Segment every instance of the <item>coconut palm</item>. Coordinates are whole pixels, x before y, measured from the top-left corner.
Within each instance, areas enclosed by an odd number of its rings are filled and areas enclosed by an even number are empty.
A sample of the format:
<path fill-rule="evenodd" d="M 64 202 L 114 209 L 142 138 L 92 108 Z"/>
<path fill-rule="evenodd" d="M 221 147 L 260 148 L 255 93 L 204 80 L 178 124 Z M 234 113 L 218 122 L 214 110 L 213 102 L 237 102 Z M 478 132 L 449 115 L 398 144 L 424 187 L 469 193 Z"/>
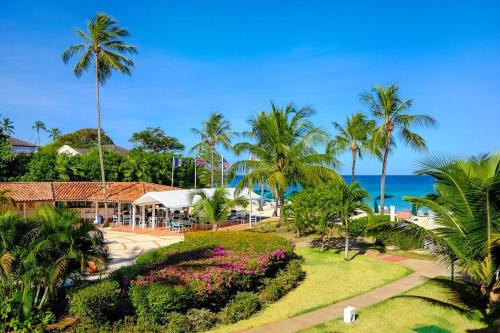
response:
<path fill-rule="evenodd" d="M 73 56 L 82 53 L 73 70 L 75 76 L 80 77 L 90 66 L 93 62 L 95 80 L 96 98 L 97 126 L 97 142 L 103 192 L 106 201 L 107 199 L 107 194 L 101 137 L 101 118 L 99 92 L 99 86 L 107 81 L 114 70 L 120 73 L 130 75 L 134 62 L 123 54 L 133 54 L 138 52 L 135 46 L 126 44 L 121 38 L 129 37 L 129 33 L 126 29 L 119 27 L 116 21 L 107 15 L 98 13 L 94 18 L 87 23 L 87 31 L 76 28 L 77 35 L 82 39 L 82 43 L 73 45 L 67 48 L 62 54 L 62 59 L 64 63 L 68 63 Z"/>
<path fill-rule="evenodd" d="M 500 302 L 500 184 L 500 153 L 471 158 L 467 160 L 455 160 L 443 157 L 429 157 L 422 163 L 423 167 L 417 174 L 432 176 L 436 181 L 435 192 L 425 197 L 405 197 L 404 199 L 420 206 L 428 207 L 432 212 L 437 228 L 430 230 L 420 229 L 421 234 L 433 241 L 435 245 L 431 248 L 446 264 L 457 266 L 468 279 L 454 286 L 449 280 L 439 280 L 440 283 L 449 288 L 455 302 L 451 304 L 430 299 L 425 299 L 441 306 L 448 306 L 469 315 L 474 311 L 479 311 L 484 322 L 491 326 L 499 318 Z"/>
<path fill-rule="evenodd" d="M 38 139 L 38 146 L 40 146 L 40 131 L 47 131 L 46 128 L 46 126 L 44 122 L 40 121 L 37 120 L 32 127 L 37 133 Z"/>
<path fill-rule="evenodd" d="M 362 100 L 367 104 L 378 124 L 374 134 L 374 145 L 380 145 L 383 152 L 382 161 L 380 199 L 382 209 L 380 214 L 384 214 L 384 208 L 385 179 L 389 154 L 391 153 L 395 146 L 396 141 L 395 134 L 407 145 L 417 150 L 422 151 L 427 150 L 427 145 L 425 139 L 418 134 L 412 131 L 412 127 L 425 127 L 434 126 L 438 123 L 429 115 L 418 115 L 410 114 L 409 111 L 413 103 L 412 99 L 404 100 L 399 96 L 399 88 L 397 84 L 392 84 L 387 87 L 377 85 L 372 89 L 371 93 L 366 93 L 362 95 Z"/>
<path fill-rule="evenodd" d="M 11 136 L 14 132 L 14 128 L 15 128 L 12 121 L 8 118 L 3 117 L 1 122 L 0 125 L 0 134 L 6 136 Z"/>
<path fill-rule="evenodd" d="M 280 206 L 280 222 L 284 223 L 284 215 L 281 211 L 285 202 L 285 193 L 290 184 L 315 185 L 320 185 L 331 179 L 341 179 L 333 169 L 337 164 L 336 160 L 331 154 L 319 153 L 314 149 L 317 144 L 326 144 L 329 136 L 323 131 L 313 126 L 308 119 L 314 112 L 308 107 L 297 109 L 290 103 L 284 108 L 280 108 L 271 102 L 271 112 L 259 112 L 256 117 L 249 121 L 252 127 L 251 132 L 244 134 L 255 142 L 240 142 L 233 147 L 237 155 L 248 153 L 256 158 L 236 162 L 230 170 L 229 177 L 233 177 L 236 174 L 244 174 L 237 188 L 249 187 L 253 189 L 253 185 L 263 181 L 274 191 Z"/>
<path fill-rule="evenodd" d="M 227 220 L 228 215 L 234 206 L 241 206 L 246 207 L 248 204 L 248 200 L 239 196 L 232 198 L 229 195 L 223 187 L 217 187 L 211 196 L 204 190 L 200 190 L 189 193 L 189 198 L 192 204 L 194 204 L 193 213 L 195 216 L 199 216 L 202 220 L 207 221 L 214 225 L 214 229 L 218 228 L 219 224 Z"/>
<path fill-rule="evenodd" d="M 56 141 L 61 135 L 62 133 L 60 129 L 56 128 L 51 128 L 49 132 L 50 133 L 49 136 L 52 140 L 52 141 Z"/>
<path fill-rule="evenodd" d="M 201 141 L 191 149 L 191 152 L 201 152 L 205 149 L 208 149 L 210 154 L 211 168 L 211 178 L 210 183 L 212 189 L 214 185 L 214 172 L 215 168 L 214 157 L 217 153 L 216 149 L 218 145 L 222 145 L 226 149 L 230 149 L 231 139 L 236 133 L 230 131 L 231 127 L 230 122 L 224 118 L 224 116 L 220 113 L 214 112 L 209 115 L 208 119 L 203 122 L 201 129 L 191 128 L 192 132 L 200 137 Z"/>
<path fill-rule="evenodd" d="M 358 157 L 362 160 L 364 151 L 377 155 L 378 150 L 371 142 L 371 136 L 376 123 L 372 120 L 368 120 L 366 116 L 362 113 L 356 113 L 347 118 L 344 126 L 336 122 L 332 122 L 334 127 L 338 133 L 328 147 L 333 154 L 349 150 L 352 156 L 351 181 L 355 182 L 355 173 L 356 161 Z"/>

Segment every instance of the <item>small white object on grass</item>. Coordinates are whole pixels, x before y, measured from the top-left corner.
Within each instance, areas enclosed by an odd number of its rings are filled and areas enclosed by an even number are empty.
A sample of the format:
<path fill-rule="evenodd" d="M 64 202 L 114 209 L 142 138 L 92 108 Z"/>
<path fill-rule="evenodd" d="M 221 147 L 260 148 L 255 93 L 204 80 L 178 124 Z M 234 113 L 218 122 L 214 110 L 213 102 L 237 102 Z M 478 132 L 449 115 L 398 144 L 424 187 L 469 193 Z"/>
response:
<path fill-rule="evenodd" d="M 397 219 L 396 218 L 395 206 L 391 205 L 390 208 L 390 221 L 393 222 Z"/>
<path fill-rule="evenodd" d="M 345 308 L 344 309 L 344 316 L 343 318 L 345 323 L 351 323 L 355 321 L 356 317 L 356 310 L 354 307 L 350 306 L 349 306 Z"/>

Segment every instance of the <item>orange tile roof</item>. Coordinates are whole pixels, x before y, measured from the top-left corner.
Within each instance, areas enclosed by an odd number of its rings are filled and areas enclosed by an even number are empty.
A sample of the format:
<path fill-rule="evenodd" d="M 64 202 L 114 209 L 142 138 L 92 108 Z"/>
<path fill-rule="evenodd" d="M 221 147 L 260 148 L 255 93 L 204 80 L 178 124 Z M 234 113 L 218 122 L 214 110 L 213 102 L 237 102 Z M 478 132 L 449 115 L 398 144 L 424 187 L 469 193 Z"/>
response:
<path fill-rule="evenodd" d="M 11 182 L 7 183 L 0 183 L 0 190 L 9 188 L 12 192 L 8 194 L 16 201 L 24 202 L 33 201 L 104 201 L 101 184 L 98 182 Z M 137 182 L 107 182 L 108 192 L 108 201 L 113 201 L 132 202 L 147 192 L 156 191 L 165 191 L 178 189 L 175 187 L 157 184 Z"/>

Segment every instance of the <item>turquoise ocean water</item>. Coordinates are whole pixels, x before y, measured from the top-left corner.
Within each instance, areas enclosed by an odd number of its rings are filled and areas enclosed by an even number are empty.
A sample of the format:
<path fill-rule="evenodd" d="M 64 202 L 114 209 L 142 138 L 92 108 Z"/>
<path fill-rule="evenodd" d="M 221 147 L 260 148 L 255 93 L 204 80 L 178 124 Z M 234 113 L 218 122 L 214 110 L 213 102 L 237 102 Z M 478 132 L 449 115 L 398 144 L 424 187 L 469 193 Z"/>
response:
<path fill-rule="evenodd" d="M 386 199 L 386 206 L 395 205 L 397 210 L 411 210 L 411 203 L 404 201 L 402 196 L 422 196 L 433 191 L 434 179 L 428 176 L 402 175 L 388 175 L 386 178 L 385 194 L 394 196 L 392 198 Z M 364 175 L 360 175 L 355 178 L 370 194 L 370 202 L 380 194 L 380 176 Z M 241 176 L 236 176 L 228 185 L 228 187 L 235 187 L 241 179 Z M 289 195 L 301 190 L 299 186 L 291 186 L 286 193 Z M 271 194 L 266 188 L 265 197 L 271 200 Z M 260 186 L 256 186 L 253 190 L 257 193 L 260 193 Z M 350 176 L 343 176 L 346 182 L 350 182 Z"/>

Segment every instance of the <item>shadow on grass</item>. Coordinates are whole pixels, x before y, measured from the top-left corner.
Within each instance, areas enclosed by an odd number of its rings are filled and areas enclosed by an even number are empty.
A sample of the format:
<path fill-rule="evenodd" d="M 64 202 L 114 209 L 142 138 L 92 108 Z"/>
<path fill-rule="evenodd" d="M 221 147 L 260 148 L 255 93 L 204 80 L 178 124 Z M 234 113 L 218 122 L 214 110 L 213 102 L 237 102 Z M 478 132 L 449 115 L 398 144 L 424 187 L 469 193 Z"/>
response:
<path fill-rule="evenodd" d="M 330 238 L 328 241 L 324 242 L 321 238 L 317 238 L 313 239 L 310 243 L 311 247 L 314 248 L 321 249 L 323 246 L 323 250 L 334 250 L 336 254 L 343 252 L 345 244 L 345 239 L 341 237 L 336 237 L 334 238 Z M 350 242 L 349 248 L 349 252 L 350 251 L 354 252 L 354 255 L 350 256 L 349 261 L 353 260 L 357 256 L 365 254 L 367 249 L 373 249 L 367 243 L 354 240 Z M 379 250 L 377 247 L 375 249 Z"/>

